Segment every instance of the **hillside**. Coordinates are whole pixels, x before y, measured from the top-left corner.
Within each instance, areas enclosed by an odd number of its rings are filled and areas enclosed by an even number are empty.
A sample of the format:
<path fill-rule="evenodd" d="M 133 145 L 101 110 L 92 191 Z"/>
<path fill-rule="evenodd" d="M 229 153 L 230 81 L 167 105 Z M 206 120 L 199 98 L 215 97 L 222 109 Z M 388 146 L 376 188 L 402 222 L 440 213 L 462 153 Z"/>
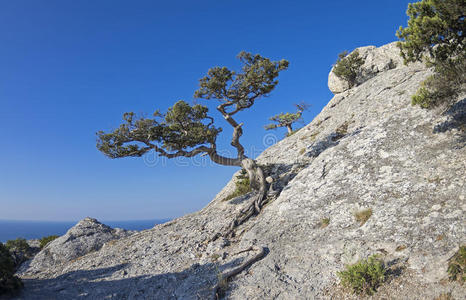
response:
<path fill-rule="evenodd" d="M 213 288 L 217 283 L 219 274 L 235 267 L 255 255 L 254 251 L 240 252 L 253 246 L 262 247 L 266 251 L 255 262 L 224 285 L 226 299 L 359 299 L 339 288 L 337 274 L 345 264 L 379 253 L 390 269 L 389 279 L 378 291 L 372 299 L 432 299 L 444 292 L 450 292 L 455 299 L 466 299 L 466 287 L 445 280 L 448 260 L 466 241 L 466 134 L 466 98 L 460 96 L 453 110 L 445 112 L 424 110 L 410 105 L 410 97 L 431 71 L 421 64 L 403 65 L 394 43 L 379 48 L 365 47 L 358 49 L 366 62 L 357 79 L 358 85 L 351 89 L 330 73 L 328 86 L 336 94 L 313 121 L 293 135 L 269 147 L 257 159 L 273 180 L 269 201 L 261 213 L 240 226 L 232 238 L 217 237 L 247 202 L 248 195 L 227 201 L 222 200 L 235 189 L 233 180 L 202 210 L 142 232 L 108 242 L 85 255 L 50 265 L 40 263 L 39 258 L 48 256 L 43 253 L 20 271 L 26 286 L 19 299 L 215 299 Z M 353 213 L 369 208 L 373 213 L 365 223 L 356 221 Z M 51 250 L 67 240 L 63 239 L 48 245 L 42 252 L 59 253 Z M 322 219 L 328 219 L 328 226 L 322 226 Z"/>

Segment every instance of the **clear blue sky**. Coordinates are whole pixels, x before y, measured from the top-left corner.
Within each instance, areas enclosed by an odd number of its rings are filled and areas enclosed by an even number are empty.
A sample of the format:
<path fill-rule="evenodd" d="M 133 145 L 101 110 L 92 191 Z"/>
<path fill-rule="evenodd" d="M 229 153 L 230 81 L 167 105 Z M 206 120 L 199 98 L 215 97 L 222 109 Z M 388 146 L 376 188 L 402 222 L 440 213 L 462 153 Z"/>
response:
<path fill-rule="evenodd" d="M 313 105 L 303 118 L 309 123 L 333 96 L 327 88 L 327 75 L 339 52 L 367 45 L 379 46 L 395 40 L 396 29 L 407 22 L 405 12 L 409 1 L 392 0 L 332 1 L 278 1 L 224 0 L 142 1 L 0 0 L 0 177 L 0 219 L 75 220 L 90 216 L 103 220 L 144 219 L 177 217 L 204 207 L 230 178 L 237 168 L 216 166 L 206 161 L 162 161 L 149 165 L 141 159 L 110 160 L 95 149 L 95 131 L 118 127 L 123 112 L 130 111 L 150 114 L 157 108 L 164 110 L 179 99 L 191 100 L 199 80 L 210 67 L 219 65 L 235 68 L 239 65 L 235 57 L 242 49 L 278 60 L 284 58 L 290 61 L 290 68 L 279 76 L 280 83 L 270 97 L 258 101 L 251 111 L 238 114 L 238 120 L 246 123 L 242 141 L 247 149 L 263 149 L 264 126 L 269 116 L 280 112 L 294 110 L 292 104 L 303 100 Z M 230 131 L 224 130 L 222 148 L 229 149 Z M 223 120 L 213 111 L 219 125 Z M 280 138 L 284 131 L 275 131 Z"/>

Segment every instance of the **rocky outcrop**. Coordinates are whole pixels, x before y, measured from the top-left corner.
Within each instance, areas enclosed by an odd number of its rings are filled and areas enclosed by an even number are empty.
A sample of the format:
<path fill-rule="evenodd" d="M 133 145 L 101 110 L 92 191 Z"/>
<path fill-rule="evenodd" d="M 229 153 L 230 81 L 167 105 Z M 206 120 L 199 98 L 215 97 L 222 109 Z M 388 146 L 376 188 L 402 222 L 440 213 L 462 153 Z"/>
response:
<path fill-rule="evenodd" d="M 228 282 L 221 282 L 225 299 L 360 299 L 339 289 L 337 274 L 346 264 L 373 254 L 379 254 L 389 268 L 388 280 L 371 299 L 432 299 L 440 294 L 449 292 L 454 299 L 465 299 L 466 291 L 462 285 L 445 280 L 448 260 L 466 240 L 466 135 L 462 129 L 465 109 L 457 109 L 443 114 L 410 106 L 410 97 L 417 89 L 421 81 L 432 73 L 421 64 L 405 66 L 392 58 L 392 44 L 379 48 L 367 47 L 367 56 L 387 64 L 373 63 L 375 71 L 356 87 L 337 94 L 311 123 L 289 137 L 268 148 L 257 159 L 273 181 L 268 201 L 261 213 L 239 226 L 233 238 L 215 238 L 247 203 L 249 195 L 223 201 L 235 188 L 233 180 L 202 210 L 142 232 L 104 244 L 101 249 L 62 264 L 47 264 L 47 268 L 30 268 L 21 275 L 26 284 L 21 299 L 214 299 L 213 288 L 219 286 L 219 275 L 234 270 L 259 256 L 250 246 L 264 250 L 259 258 Z M 361 209 L 372 209 L 372 216 L 363 224 L 356 220 L 354 214 Z M 458 99 L 456 107 L 466 107 L 465 95 Z M 329 219 L 328 226 L 321 226 L 323 218 Z"/>
<path fill-rule="evenodd" d="M 403 61 L 400 55 L 399 49 L 396 45 L 396 41 L 378 48 L 371 46 L 361 47 L 354 50 L 359 52 L 359 56 L 363 58 L 364 62 L 359 71 L 354 84 L 359 85 L 378 74 L 378 73 L 393 69 L 403 64 Z M 350 89 L 350 84 L 345 80 L 335 75 L 332 68 L 328 77 L 328 88 L 335 94 L 341 93 L 349 89 Z"/>
<path fill-rule="evenodd" d="M 66 234 L 56 239 L 49 243 L 30 261 L 21 267 L 19 273 L 26 271 L 31 272 L 40 272 L 52 266 L 57 266 L 69 262 L 93 251 L 99 250 L 104 243 L 130 235 L 135 232 L 121 229 L 113 229 L 106 225 L 99 222 L 95 219 L 88 217 L 78 222 L 75 226 L 68 230 Z"/>

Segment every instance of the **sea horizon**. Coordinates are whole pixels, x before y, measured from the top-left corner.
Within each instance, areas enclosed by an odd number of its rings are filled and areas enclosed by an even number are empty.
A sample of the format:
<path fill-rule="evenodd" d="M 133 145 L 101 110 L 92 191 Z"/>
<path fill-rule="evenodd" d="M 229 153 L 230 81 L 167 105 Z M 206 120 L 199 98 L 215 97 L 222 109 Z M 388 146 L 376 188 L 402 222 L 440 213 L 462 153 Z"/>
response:
<path fill-rule="evenodd" d="M 35 220 L 18 220 L 0 219 L 0 242 L 4 243 L 9 240 L 13 240 L 18 238 L 31 239 L 39 239 L 45 236 L 56 235 L 60 236 L 64 234 L 72 227 L 77 224 L 80 220 L 72 221 L 57 221 Z M 130 230 L 135 230 L 139 231 L 152 228 L 156 225 L 164 223 L 172 219 L 154 219 L 132 220 L 100 220 L 98 221 L 113 228 L 120 228 Z"/>

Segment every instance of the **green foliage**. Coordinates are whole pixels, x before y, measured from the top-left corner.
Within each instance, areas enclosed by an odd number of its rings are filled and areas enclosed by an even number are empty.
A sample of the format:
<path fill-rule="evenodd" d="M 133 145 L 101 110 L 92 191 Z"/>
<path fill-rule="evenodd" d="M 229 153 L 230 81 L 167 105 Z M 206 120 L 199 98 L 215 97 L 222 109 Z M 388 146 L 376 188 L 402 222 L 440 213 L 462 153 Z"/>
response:
<path fill-rule="evenodd" d="M 47 236 L 40 239 L 40 249 L 42 249 L 50 242 L 54 240 L 60 236 L 54 235 L 49 235 L 51 236 Z"/>
<path fill-rule="evenodd" d="M 5 243 L 5 247 L 10 251 L 13 251 L 26 252 L 30 251 L 30 247 L 26 240 L 23 238 L 18 238 L 14 240 L 9 240 Z"/>
<path fill-rule="evenodd" d="M 406 62 L 420 61 L 427 56 L 424 55 L 428 52 L 434 62 L 445 61 L 456 55 L 461 54 L 464 50 L 464 34 L 466 29 L 464 20 L 466 8 L 466 2 L 463 0 L 423 0 L 418 2 L 409 4 L 407 14 L 409 18 L 408 22 L 408 26 L 404 28 L 400 26 L 397 35 L 401 42 L 398 42 L 398 46 L 401 50 L 401 54 Z"/>
<path fill-rule="evenodd" d="M 364 59 L 359 56 L 359 51 L 355 49 L 349 56 L 347 51 L 340 53 L 337 61 L 334 66 L 333 73 L 340 78 L 346 80 L 348 83 L 350 88 L 356 85 L 356 78 L 360 70 L 360 68 L 364 63 Z"/>
<path fill-rule="evenodd" d="M 15 270 L 15 266 L 13 260 L 10 255 L 9 251 L 6 246 L 0 243 L 0 295 L 7 294 L 14 292 L 22 287 L 22 283 L 20 279 L 14 275 Z"/>
<path fill-rule="evenodd" d="M 273 116 L 268 119 L 274 123 L 264 126 L 266 130 L 275 129 L 281 127 L 286 127 L 288 130 L 287 136 L 291 136 L 299 130 L 293 130 L 292 125 L 296 122 L 302 120 L 302 115 L 303 111 L 307 109 L 309 105 L 303 102 L 295 105 L 297 109 L 296 113 L 281 113 L 277 115 Z"/>
<path fill-rule="evenodd" d="M 326 218 L 321 219 L 319 223 L 320 227 L 320 228 L 324 228 L 328 226 L 330 222 L 330 218 L 326 217 Z"/>
<path fill-rule="evenodd" d="M 252 191 L 250 184 L 250 180 L 248 175 L 246 171 L 242 169 L 239 175 L 236 176 L 236 178 L 235 182 L 236 188 L 233 192 L 233 193 L 224 198 L 223 201 L 227 201 L 232 199 L 246 194 Z"/>
<path fill-rule="evenodd" d="M 237 159 L 221 157 L 216 151 L 216 138 L 223 129 L 215 127 L 213 118 L 208 115 L 208 107 L 199 104 L 191 105 L 182 100 L 178 101 L 164 114 L 157 110 L 153 115 L 153 118 L 137 117 L 131 112 L 123 114 L 123 123 L 116 129 L 108 133 L 101 131 L 97 132 L 97 148 L 110 158 L 139 157 L 153 150 L 160 155 L 170 158 L 181 157 L 192 157 L 199 154 L 208 154 L 213 161 L 220 164 L 237 166 L 244 157 L 244 148 L 239 142 L 239 138 L 242 134 L 241 124 L 236 123 L 232 116 L 236 113 L 252 106 L 257 99 L 270 93 L 278 83 L 277 77 L 280 71 L 285 70 L 288 66 L 288 60 L 272 61 L 257 54 L 253 55 L 243 51 L 237 56 L 243 64 L 242 71 L 238 72 L 231 71 L 225 67 L 215 67 L 209 70 L 207 75 L 200 80 L 200 88 L 195 93 L 195 98 L 216 99 L 223 103 L 216 108 L 234 129 L 232 144 L 238 151 Z"/>
<path fill-rule="evenodd" d="M 400 27 L 397 33 L 399 40 L 398 45 L 405 63 L 419 61 L 426 61 L 429 65 L 434 67 L 435 74 L 424 82 L 412 99 L 413 106 L 417 104 L 424 108 L 430 108 L 445 102 L 454 101 L 466 82 L 466 53 L 464 35 L 466 29 L 465 20 L 466 2 L 462 0 L 424 0 L 409 4 L 407 12 L 409 19 L 407 28 Z"/>
<path fill-rule="evenodd" d="M 466 267 L 466 245 L 464 245 L 460 247 L 458 251 L 450 260 L 447 271 L 449 276 L 450 281 L 458 281 L 462 283 L 466 282 L 466 275 L 465 271 Z"/>
<path fill-rule="evenodd" d="M 465 59 L 459 60 L 450 60 L 446 62 L 436 64 L 435 69 L 435 74 L 427 78 L 421 85 L 416 94 L 412 96 L 412 105 L 419 105 L 423 108 L 430 108 L 435 107 L 445 102 L 453 101 L 464 87 L 462 87 L 466 82 L 466 55 L 463 55 Z"/>
<path fill-rule="evenodd" d="M 124 122 L 120 127 L 109 133 L 105 133 L 102 131 L 97 132 L 98 139 L 97 148 L 106 155 L 111 158 L 116 158 L 132 156 L 139 157 L 151 150 L 155 150 L 166 156 L 170 157 L 167 152 L 175 151 L 184 156 L 190 149 L 196 146 L 215 143 L 216 138 L 221 129 L 213 126 L 213 119 L 207 115 L 208 108 L 198 104 L 192 106 L 180 99 L 174 106 L 169 108 L 166 114 L 162 114 L 158 111 L 154 112 L 154 119 L 140 117 L 136 118 L 134 113 L 124 113 L 123 118 Z"/>
<path fill-rule="evenodd" d="M 258 54 L 255 55 L 242 51 L 237 56 L 243 65 L 242 72 L 234 72 L 225 67 L 216 67 L 209 69 L 207 76 L 200 79 L 200 87 L 194 94 L 195 98 L 216 99 L 228 104 L 228 106 L 234 106 L 234 111 L 239 111 L 252 106 L 257 98 L 268 94 L 273 90 L 278 83 L 276 79 L 281 71 L 287 69 L 289 62 L 285 60 L 273 61 Z"/>
<path fill-rule="evenodd" d="M 301 119 L 301 113 L 288 113 L 290 112 L 284 113 L 283 112 L 279 114 L 271 117 L 268 119 L 270 120 L 277 123 L 278 124 L 270 124 L 265 126 L 265 130 L 275 129 L 279 127 L 283 127 L 288 126 Z"/>
<path fill-rule="evenodd" d="M 361 210 L 354 213 L 355 219 L 359 222 L 361 226 L 366 223 L 368 219 L 372 216 L 372 212 L 373 213 L 371 208 L 366 209 L 362 210 Z"/>
<path fill-rule="evenodd" d="M 355 264 L 346 266 L 346 270 L 336 273 L 340 279 L 343 286 L 351 289 L 355 294 L 366 294 L 371 295 L 376 292 L 377 289 L 385 280 L 386 269 L 382 261 L 378 259 L 376 255 L 372 255 L 366 260 L 360 260 Z"/>

